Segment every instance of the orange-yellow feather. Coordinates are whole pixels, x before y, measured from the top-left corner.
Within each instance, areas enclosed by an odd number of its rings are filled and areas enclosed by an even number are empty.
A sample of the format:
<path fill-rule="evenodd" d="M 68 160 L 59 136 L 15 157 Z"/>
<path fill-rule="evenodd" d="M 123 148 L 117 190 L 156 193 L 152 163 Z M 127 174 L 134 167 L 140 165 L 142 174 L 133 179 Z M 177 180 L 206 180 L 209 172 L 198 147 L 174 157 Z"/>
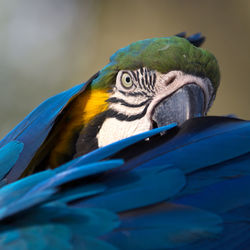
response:
<path fill-rule="evenodd" d="M 72 141 L 74 136 L 80 129 L 88 124 L 95 116 L 104 111 L 108 109 L 108 105 L 106 101 L 109 97 L 109 93 L 105 90 L 97 89 L 87 89 L 75 99 L 70 108 L 67 114 L 67 120 L 63 123 L 63 127 L 61 132 L 56 140 L 57 141 L 55 146 L 51 152 L 49 162 L 50 167 L 54 168 L 63 162 L 62 157 L 68 154 L 70 155 L 72 151 L 72 146 L 73 148 Z"/>

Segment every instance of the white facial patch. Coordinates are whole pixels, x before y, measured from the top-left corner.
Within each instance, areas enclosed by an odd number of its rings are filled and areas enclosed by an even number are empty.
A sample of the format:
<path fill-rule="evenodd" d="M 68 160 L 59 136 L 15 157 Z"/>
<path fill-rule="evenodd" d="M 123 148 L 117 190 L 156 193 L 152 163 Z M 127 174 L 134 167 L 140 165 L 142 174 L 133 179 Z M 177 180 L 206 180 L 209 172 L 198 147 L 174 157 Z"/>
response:
<path fill-rule="evenodd" d="M 109 118 L 105 120 L 102 126 L 97 135 L 98 143 L 98 147 L 102 147 L 114 142 L 134 135 L 150 130 L 151 123 L 150 123 L 146 117 L 145 118 L 139 119 L 132 121 L 120 121 L 115 118 Z"/>
<path fill-rule="evenodd" d="M 109 108 L 107 118 L 103 123 L 97 135 L 98 144 L 99 148 L 114 142 L 152 129 L 152 116 L 155 108 L 161 101 L 170 96 L 184 86 L 192 83 L 200 87 L 203 92 L 205 98 L 204 111 L 203 116 L 211 105 L 213 93 L 213 88 L 209 79 L 186 74 L 181 71 L 172 71 L 166 74 L 154 71 L 151 71 L 146 68 L 142 68 L 134 71 L 120 71 L 117 75 L 116 84 L 108 101 L 109 103 Z"/>

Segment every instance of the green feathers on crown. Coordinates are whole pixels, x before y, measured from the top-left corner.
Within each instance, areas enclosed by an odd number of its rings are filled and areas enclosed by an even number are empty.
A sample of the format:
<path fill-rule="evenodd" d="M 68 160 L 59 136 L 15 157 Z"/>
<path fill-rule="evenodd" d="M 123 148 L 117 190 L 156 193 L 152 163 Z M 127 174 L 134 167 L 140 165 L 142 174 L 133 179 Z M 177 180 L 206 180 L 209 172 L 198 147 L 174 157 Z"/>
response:
<path fill-rule="evenodd" d="M 162 73 L 166 73 L 173 70 L 180 70 L 186 73 L 209 78 L 213 85 L 216 92 L 219 85 L 220 75 L 217 61 L 213 54 L 212 54 L 206 50 L 193 46 L 189 41 L 184 38 L 173 36 L 174 37 L 160 38 L 155 38 L 138 41 L 129 45 L 126 47 L 119 50 L 111 56 L 110 63 L 103 68 L 100 72 L 100 74 L 93 82 L 93 88 L 110 88 L 112 83 L 114 83 L 117 72 L 121 70 L 134 70 L 141 67 L 146 67 L 153 70 L 156 70 Z"/>

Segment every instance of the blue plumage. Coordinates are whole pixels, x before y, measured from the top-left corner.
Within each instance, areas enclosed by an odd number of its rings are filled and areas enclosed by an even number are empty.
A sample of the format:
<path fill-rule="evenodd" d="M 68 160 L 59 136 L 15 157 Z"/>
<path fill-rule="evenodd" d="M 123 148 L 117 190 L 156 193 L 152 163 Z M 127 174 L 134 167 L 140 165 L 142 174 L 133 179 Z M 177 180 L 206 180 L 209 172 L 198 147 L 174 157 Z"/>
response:
<path fill-rule="evenodd" d="M 0 240 L 1 248 L 6 249 L 86 249 L 107 249 L 111 250 L 116 249 L 111 245 L 96 238 L 97 237 L 117 227 L 119 223 L 117 216 L 111 212 L 99 209 L 81 209 L 71 208 L 59 203 L 54 203 L 52 204 L 33 209 L 16 220 L 15 223 L 9 224 L 2 224 L 0 227 L 1 231 Z"/>
<path fill-rule="evenodd" d="M 11 249 L 25 245 L 25 249 L 32 249 L 35 243 L 32 238 L 35 233 L 41 236 L 41 245 L 51 244 L 49 235 L 53 234 L 55 247 L 66 246 L 74 246 L 74 238 L 79 246 L 86 246 L 86 249 L 116 249 L 156 249 L 175 248 L 192 249 L 220 247 L 232 240 L 234 232 L 233 225 L 242 233 L 248 231 L 248 215 L 250 199 L 249 191 L 250 171 L 248 167 L 250 143 L 249 139 L 250 127 L 249 122 L 228 118 L 209 117 L 199 118 L 188 121 L 180 128 L 172 126 L 154 130 L 107 146 L 75 159 L 54 170 L 47 170 L 30 176 L 8 185 L 0 189 L 1 204 L 0 217 L 3 222 L 7 220 L 11 222 L 7 227 L 2 223 L 2 233 L 0 237 L 0 244 Z M 245 236 L 233 243 L 234 247 L 246 245 L 249 239 Z M 13 151 L 6 147 L 1 149 L 1 154 L 6 157 L 13 154 L 16 150 L 14 145 Z M 142 149 L 132 154 L 134 146 Z M 166 129 L 168 129 L 165 135 L 158 134 Z M 65 206 L 68 201 L 73 207 Z M 119 213 L 119 219 L 115 216 L 114 212 Z M 151 136 L 149 140 L 144 140 L 147 136 Z M 121 160 L 116 158 L 123 158 L 125 163 Z"/>

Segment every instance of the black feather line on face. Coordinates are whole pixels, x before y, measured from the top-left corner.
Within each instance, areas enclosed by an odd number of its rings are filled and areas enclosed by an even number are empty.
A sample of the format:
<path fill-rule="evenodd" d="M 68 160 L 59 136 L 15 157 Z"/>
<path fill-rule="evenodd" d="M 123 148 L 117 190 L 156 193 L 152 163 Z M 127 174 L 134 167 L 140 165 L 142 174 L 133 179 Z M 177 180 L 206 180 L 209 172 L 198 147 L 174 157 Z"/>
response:
<path fill-rule="evenodd" d="M 140 103 L 136 104 L 131 104 L 122 99 L 116 98 L 117 97 L 112 97 L 108 99 L 107 102 L 114 103 L 119 103 L 124 106 L 128 107 L 132 107 L 136 108 L 137 107 L 141 107 L 148 103 L 148 102 L 152 100 L 152 98 L 150 98 Z"/>
<path fill-rule="evenodd" d="M 142 76 L 141 80 L 143 87 L 145 90 L 148 90 L 145 84 L 144 78 Z"/>
<path fill-rule="evenodd" d="M 152 77 L 152 73 L 153 72 L 149 71 L 149 83 L 152 90 L 153 90 Z"/>
<path fill-rule="evenodd" d="M 148 76 L 147 69 L 145 69 L 145 80 L 147 85 L 149 86 Z"/>
<path fill-rule="evenodd" d="M 135 96 L 133 97 L 140 96 L 145 96 L 149 98 L 151 98 L 151 96 L 150 96 L 145 92 L 144 91 L 138 92 L 127 92 L 120 90 L 118 90 L 119 92 L 125 96 Z"/>
<path fill-rule="evenodd" d="M 106 117 L 109 118 L 116 118 L 117 120 L 124 121 L 133 121 L 141 118 L 145 116 L 146 113 L 149 106 L 149 104 L 147 104 L 141 113 L 139 113 L 135 115 L 126 115 L 118 112 L 118 111 L 111 109 L 107 110 L 106 113 Z"/>
<path fill-rule="evenodd" d="M 156 73 L 153 73 L 153 79 L 152 83 L 153 87 L 154 88 L 156 81 Z"/>
<path fill-rule="evenodd" d="M 136 73 L 133 71 L 131 71 L 132 74 L 135 80 L 138 81 L 138 79 Z"/>
<path fill-rule="evenodd" d="M 138 75 L 138 81 L 137 81 L 139 88 L 143 89 L 142 80 L 143 79 L 139 77 L 139 75 L 140 75 L 138 71 L 137 70 Z"/>
<path fill-rule="evenodd" d="M 137 70 L 136 72 L 137 82 L 139 82 L 139 71 Z"/>

